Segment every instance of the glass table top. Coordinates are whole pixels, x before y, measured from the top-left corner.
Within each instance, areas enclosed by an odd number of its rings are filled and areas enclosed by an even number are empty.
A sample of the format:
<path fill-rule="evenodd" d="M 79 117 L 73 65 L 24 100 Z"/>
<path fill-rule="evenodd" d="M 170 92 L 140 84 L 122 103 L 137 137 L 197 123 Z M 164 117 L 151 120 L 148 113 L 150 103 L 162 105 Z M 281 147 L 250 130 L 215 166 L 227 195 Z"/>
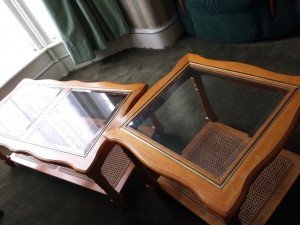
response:
<path fill-rule="evenodd" d="M 220 179 L 232 164 L 244 151 L 253 136 L 267 119 L 274 111 L 285 95 L 286 91 L 280 88 L 269 85 L 206 72 L 201 71 L 198 69 L 189 67 L 182 72 L 179 76 L 154 99 L 131 121 L 126 126 L 131 128 L 145 135 L 149 138 L 170 150 L 174 153 L 181 156 L 193 164 L 203 169 L 216 178 Z M 152 128 L 154 132 L 145 132 L 145 127 Z"/>
<path fill-rule="evenodd" d="M 121 94 L 116 94 L 93 91 L 89 91 L 71 90 L 58 104 L 49 114 L 37 129 L 35 129 L 31 135 L 27 139 L 28 142 L 63 151 L 73 153 L 81 156 L 85 156 L 87 152 L 93 144 L 118 106 L 119 106 L 125 96 Z"/>
<path fill-rule="evenodd" d="M 61 88 L 48 87 L 37 85 L 24 84 L 14 91 L 11 97 L 4 102 L 1 103 L 0 108 L 0 118 L 2 118 L 0 121 L 0 133 L 11 136 L 16 137 L 20 137 L 30 126 L 49 105 L 57 96 L 62 90 Z"/>
<path fill-rule="evenodd" d="M 77 88 L 41 85 L 29 83 L 24 83 L 18 87 L 6 100 L 1 102 L 0 109 L 0 134 L 6 136 L 32 144 L 84 157 L 101 134 L 104 128 L 110 120 L 127 95 L 125 92 L 107 92 L 95 89 L 81 88 Z"/>

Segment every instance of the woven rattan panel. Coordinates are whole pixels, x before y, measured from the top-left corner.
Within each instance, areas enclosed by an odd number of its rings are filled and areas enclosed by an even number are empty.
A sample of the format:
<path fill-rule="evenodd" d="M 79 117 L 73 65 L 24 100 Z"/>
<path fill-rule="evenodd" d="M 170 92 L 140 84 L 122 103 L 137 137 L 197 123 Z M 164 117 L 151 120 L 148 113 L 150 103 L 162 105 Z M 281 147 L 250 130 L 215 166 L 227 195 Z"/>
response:
<path fill-rule="evenodd" d="M 60 172 L 70 175 L 74 177 L 75 177 L 86 180 L 91 182 L 95 182 L 87 176 L 83 174 L 77 172 L 73 169 L 66 167 L 61 166 L 59 169 Z"/>
<path fill-rule="evenodd" d="M 237 157 L 246 145 L 243 139 L 226 132 L 222 130 L 216 129 L 209 129 L 204 135 L 196 146 L 190 151 L 186 157 L 189 160 L 219 178 L 225 173 L 228 168 Z"/>
<path fill-rule="evenodd" d="M 106 159 L 101 169 L 102 173 L 106 179 L 107 179 L 111 186 L 116 187 L 121 178 L 127 169 L 131 162 L 130 160 L 123 151 L 121 146 L 120 145 L 116 145 L 109 154 Z"/>
<path fill-rule="evenodd" d="M 15 156 L 24 160 L 34 163 L 38 165 L 43 166 L 49 169 L 57 169 L 59 166 L 52 164 L 43 162 L 37 159 L 32 156 L 27 155 L 18 153 L 16 153 Z"/>
<path fill-rule="evenodd" d="M 245 201 L 242 206 L 240 211 L 239 218 L 243 225 L 248 225 L 252 223 L 255 218 L 262 209 L 268 200 L 274 192 L 285 177 L 289 170 L 293 166 L 292 162 L 285 158 L 281 157 L 277 157 L 274 161 L 267 166 L 251 186 Z"/>
<path fill-rule="evenodd" d="M 278 156 L 275 160 L 270 163 L 263 171 L 251 186 L 248 193 L 245 201 L 242 206 L 239 214 L 239 218 L 242 225 L 250 225 L 265 205 L 271 196 L 285 177 L 289 170 L 293 166 L 292 162 L 285 158 Z M 170 184 L 179 191 L 184 194 L 189 198 L 202 206 L 203 206 L 200 200 L 191 190 L 180 184 L 174 181 L 168 180 L 169 184 Z"/>
<path fill-rule="evenodd" d="M 169 180 L 168 178 L 167 182 L 177 189 L 179 191 L 184 194 L 192 200 L 201 205 L 203 205 L 199 198 L 198 198 L 194 192 L 182 185 L 172 180 Z"/>

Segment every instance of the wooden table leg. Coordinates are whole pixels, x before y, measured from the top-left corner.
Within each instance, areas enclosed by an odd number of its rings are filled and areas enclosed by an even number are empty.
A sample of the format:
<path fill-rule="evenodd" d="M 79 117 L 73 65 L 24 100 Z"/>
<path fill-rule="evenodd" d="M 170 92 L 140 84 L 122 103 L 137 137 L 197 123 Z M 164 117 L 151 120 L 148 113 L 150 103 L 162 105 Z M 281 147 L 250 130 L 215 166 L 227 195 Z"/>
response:
<path fill-rule="evenodd" d="M 97 163 L 93 164 L 89 171 L 86 175 L 92 179 L 93 179 L 96 184 L 104 190 L 106 194 L 110 199 L 113 202 L 117 204 L 122 208 L 128 207 L 122 195 L 115 190 L 109 183 L 107 179 L 105 178 L 101 172 L 101 168 L 107 155 L 108 155 L 109 151 L 104 151 L 102 156 L 100 160 L 97 161 Z M 104 154 L 105 156 L 105 157 L 103 156 Z"/>
<path fill-rule="evenodd" d="M 154 192 L 155 194 L 160 195 L 161 191 L 159 187 L 159 185 L 155 176 L 159 177 L 158 176 L 152 172 L 139 161 L 130 151 L 128 151 L 122 147 L 122 148 L 124 152 L 130 159 L 136 167 L 141 176 L 143 177 L 146 183 L 146 186 Z"/>
<path fill-rule="evenodd" d="M 236 215 L 230 218 L 226 219 L 225 220 L 226 225 L 241 225 L 241 223 L 238 217 L 238 215 Z"/>
<path fill-rule="evenodd" d="M 4 146 L 0 146 L 0 159 L 3 160 L 4 160 L 4 161 L 8 166 L 13 167 L 15 166 L 15 163 L 11 160 L 9 156 L 4 153 L 5 149 L 5 148 Z"/>
<path fill-rule="evenodd" d="M 111 201 L 117 204 L 122 208 L 126 208 L 128 206 L 127 205 L 123 196 L 117 191 L 111 185 L 105 177 L 101 172 L 101 169 L 103 165 L 109 154 L 115 145 L 116 144 L 107 140 L 102 144 L 102 148 L 98 150 L 101 151 L 101 155 L 100 153 L 97 158 L 90 168 L 86 175 L 90 178 L 93 179 L 96 184 L 105 191 L 106 195 L 110 198 Z"/>
<path fill-rule="evenodd" d="M 127 207 L 127 203 L 125 201 L 122 195 L 115 190 L 109 183 L 105 177 L 99 172 L 96 175 L 95 173 L 89 176 L 91 178 L 104 190 L 111 201 L 117 204 L 122 208 L 126 208 Z"/>
<path fill-rule="evenodd" d="M 205 89 L 201 77 L 195 75 L 191 77 L 191 78 L 194 84 L 194 87 L 199 96 L 202 107 L 206 115 L 206 120 L 214 122 L 214 121 L 218 121 L 218 119 L 215 113 L 214 112 L 213 108 L 205 91 Z"/>

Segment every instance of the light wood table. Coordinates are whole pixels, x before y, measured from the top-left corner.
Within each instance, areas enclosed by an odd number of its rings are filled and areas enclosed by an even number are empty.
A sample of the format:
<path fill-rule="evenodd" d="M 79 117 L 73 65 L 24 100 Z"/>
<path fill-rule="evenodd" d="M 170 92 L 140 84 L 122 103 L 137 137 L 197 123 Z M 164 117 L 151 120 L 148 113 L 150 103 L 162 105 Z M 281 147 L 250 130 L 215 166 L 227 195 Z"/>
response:
<path fill-rule="evenodd" d="M 118 122 L 132 107 L 139 98 L 147 89 L 146 84 L 137 84 L 125 85 L 105 82 L 97 83 L 85 83 L 77 81 L 70 81 L 64 82 L 49 80 L 36 80 L 24 79 L 0 104 L 0 156 L 8 165 L 13 166 L 14 162 L 77 184 L 108 195 L 110 199 L 121 204 L 125 204 L 120 192 L 133 168 L 133 164 L 123 152 L 120 146 L 114 146 L 112 152 L 110 143 L 106 142 L 103 135 L 104 131 L 118 126 Z"/>
<path fill-rule="evenodd" d="M 264 224 L 275 209 L 299 174 L 299 155 L 286 151 L 282 151 L 284 145 L 299 118 L 300 96 L 300 77 L 283 75 L 264 70 L 253 66 L 238 63 L 209 60 L 193 54 L 187 54 L 178 63 L 173 70 L 153 86 L 136 104 L 133 108 L 122 120 L 122 125 L 117 129 L 112 129 L 104 134 L 112 142 L 123 146 L 126 153 L 145 176 L 150 187 L 154 188 L 158 185 L 168 193 L 204 220 L 210 224 Z M 160 175 L 158 182 L 154 179 L 149 169 Z M 153 131 L 149 136 L 143 127 L 152 127 Z"/>

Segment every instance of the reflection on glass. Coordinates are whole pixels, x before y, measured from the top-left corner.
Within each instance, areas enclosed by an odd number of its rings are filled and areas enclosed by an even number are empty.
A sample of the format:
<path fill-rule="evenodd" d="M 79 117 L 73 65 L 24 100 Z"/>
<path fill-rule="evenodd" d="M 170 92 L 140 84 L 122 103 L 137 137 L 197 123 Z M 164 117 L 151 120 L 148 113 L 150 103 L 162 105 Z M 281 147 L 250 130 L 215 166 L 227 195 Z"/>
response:
<path fill-rule="evenodd" d="M 0 124 L 0 133 L 16 137 L 20 137 L 26 130 L 37 118 L 55 98 L 59 94 L 62 89 L 28 84 L 24 84 L 17 89 L 7 101 L 3 102 L 0 106 L 0 115 L 1 119 Z"/>
<path fill-rule="evenodd" d="M 157 142 L 209 172 L 219 179 L 226 171 L 226 170 L 239 155 L 242 151 L 253 135 L 272 112 L 284 96 L 284 92 L 275 88 L 240 80 L 236 80 L 202 72 L 192 68 L 190 68 L 185 71 L 167 88 L 146 107 L 128 126 L 146 135 Z M 144 132 L 150 128 L 154 129 L 151 134 Z"/>
<path fill-rule="evenodd" d="M 126 95 L 86 91 L 72 90 L 56 107 L 46 118 L 46 119 L 30 136 L 28 140 L 29 142 L 62 151 L 84 156 L 93 144 L 95 140 L 102 130 L 106 123 L 113 114 L 116 109 L 121 103 L 125 96 Z"/>

